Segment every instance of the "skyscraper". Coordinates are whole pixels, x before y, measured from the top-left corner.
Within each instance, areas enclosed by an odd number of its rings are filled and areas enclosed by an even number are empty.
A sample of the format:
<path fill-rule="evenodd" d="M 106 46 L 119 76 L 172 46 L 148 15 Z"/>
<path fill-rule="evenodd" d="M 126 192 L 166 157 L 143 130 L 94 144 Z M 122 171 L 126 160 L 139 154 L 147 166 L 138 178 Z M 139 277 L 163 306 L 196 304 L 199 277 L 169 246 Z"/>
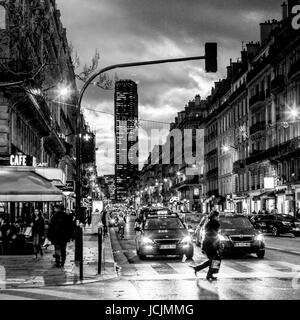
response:
<path fill-rule="evenodd" d="M 115 195 L 116 201 L 121 201 L 128 196 L 128 187 L 135 178 L 138 171 L 138 149 L 137 145 L 138 141 L 137 131 L 138 111 L 138 101 L 137 84 L 131 80 L 120 80 L 116 82 L 115 89 L 115 140 L 116 144 L 115 163 Z"/>

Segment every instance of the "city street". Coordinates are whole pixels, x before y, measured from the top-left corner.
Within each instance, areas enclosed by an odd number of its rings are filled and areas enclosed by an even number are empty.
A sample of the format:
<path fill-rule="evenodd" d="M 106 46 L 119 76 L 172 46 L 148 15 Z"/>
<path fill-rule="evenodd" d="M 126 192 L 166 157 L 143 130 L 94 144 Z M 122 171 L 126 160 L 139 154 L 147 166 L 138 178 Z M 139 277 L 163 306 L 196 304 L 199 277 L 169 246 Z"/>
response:
<path fill-rule="evenodd" d="M 210 283 L 205 279 L 206 271 L 198 272 L 198 279 L 195 279 L 193 270 L 187 266 L 194 261 L 182 261 L 177 258 L 171 257 L 152 258 L 142 261 L 136 256 L 133 225 L 134 217 L 126 224 L 125 239 L 119 240 L 113 228 L 110 229 L 113 249 L 115 260 L 121 269 L 118 278 L 95 283 L 81 285 L 39 288 L 31 289 L 6 290 L 0 291 L 0 299 L 83 299 L 106 300 L 112 299 L 119 300 L 127 299 L 132 300 L 146 299 L 151 300 L 174 300 L 178 299 L 207 300 L 227 300 L 231 299 L 254 300 L 265 299 L 269 300 L 278 299 L 300 299 L 300 281 L 296 281 L 300 277 L 299 254 L 289 252 L 291 247 L 293 252 L 300 244 L 300 238 L 285 237 L 275 238 L 271 236 L 266 237 L 267 246 L 274 249 L 267 249 L 265 259 L 259 260 L 253 255 L 223 259 L 218 281 Z M 206 258 L 201 254 L 199 247 L 195 247 L 194 263 L 199 262 Z"/>

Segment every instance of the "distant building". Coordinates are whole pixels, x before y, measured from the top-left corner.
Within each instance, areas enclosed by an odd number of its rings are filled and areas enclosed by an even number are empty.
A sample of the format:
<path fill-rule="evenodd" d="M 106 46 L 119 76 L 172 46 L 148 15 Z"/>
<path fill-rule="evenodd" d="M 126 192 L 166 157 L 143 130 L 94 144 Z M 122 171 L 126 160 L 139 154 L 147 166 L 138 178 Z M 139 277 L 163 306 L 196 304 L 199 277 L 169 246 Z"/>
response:
<path fill-rule="evenodd" d="M 120 80 L 116 82 L 115 91 L 115 130 L 116 144 L 115 179 L 115 197 L 116 201 L 120 201 L 128 196 L 128 185 L 136 179 L 138 171 L 138 147 L 137 149 L 138 138 L 136 132 L 138 117 L 138 101 L 137 84 L 131 80 Z"/>

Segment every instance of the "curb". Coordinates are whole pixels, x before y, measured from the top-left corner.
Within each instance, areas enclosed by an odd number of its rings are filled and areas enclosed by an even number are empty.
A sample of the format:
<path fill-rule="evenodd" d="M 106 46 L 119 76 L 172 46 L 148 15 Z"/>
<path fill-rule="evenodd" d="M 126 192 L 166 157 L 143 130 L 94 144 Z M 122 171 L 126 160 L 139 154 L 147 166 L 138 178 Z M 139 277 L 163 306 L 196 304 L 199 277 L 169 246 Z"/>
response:
<path fill-rule="evenodd" d="M 1 280 L 1 273 L 0 276 L 0 291 L 11 289 L 41 288 L 52 287 L 59 287 L 68 286 L 81 285 L 100 282 L 111 280 L 118 278 L 118 275 L 116 269 L 116 264 L 113 258 L 112 246 L 111 241 L 110 235 L 108 232 L 108 237 L 104 238 L 103 254 L 102 271 L 101 275 L 96 274 L 92 274 L 85 276 L 83 280 L 78 279 L 78 272 L 72 272 L 67 275 L 65 282 L 58 283 L 52 282 L 54 283 L 45 283 L 43 277 L 41 276 L 32 277 L 31 279 L 21 279 L 13 278 L 5 280 L 6 281 Z M 84 236 L 88 236 L 92 234 L 84 234 Z"/>

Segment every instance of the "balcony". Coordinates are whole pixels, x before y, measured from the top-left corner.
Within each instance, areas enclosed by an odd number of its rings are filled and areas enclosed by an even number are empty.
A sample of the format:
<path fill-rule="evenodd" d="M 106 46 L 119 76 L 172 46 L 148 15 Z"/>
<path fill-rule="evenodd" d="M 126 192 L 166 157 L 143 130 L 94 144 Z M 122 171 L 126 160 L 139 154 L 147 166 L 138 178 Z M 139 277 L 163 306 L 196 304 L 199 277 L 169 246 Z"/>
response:
<path fill-rule="evenodd" d="M 251 164 L 259 161 L 261 162 L 269 158 L 269 154 L 268 151 L 264 150 L 256 150 L 251 153 L 251 154 L 246 160 L 246 165 L 250 165 Z"/>
<path fill-rule="evenodd" d="M 265 99 L 265 93 L 263 92 L 258 92 L 257 94 L 250 98 L 249 103 L 249 107 L 251 107 L 260 102 L 263 102 Z"/>
<path fill-rule="evenodd" d="M 288 74 L 288 78 L 290 79 L 294 79 L 298 76 L 300 75 L 300 59 L 298 59 L 295 63 L 290 66 L 290 70 Z"/>
<path fill-rule="evenodd" d="M 252 135 L 260 131 L 265 131 L 266 129 L 266 122 L 264 121 L 260 121 L 262 122 L 259 122 L 255 124 L 250 127 L 250 135 Z"/>
<path fill-rule="evenodd" d="M 200 176 L 198 175 L 190 177 L 189 177 L 185 180 L 181 181 L 173 186 L 175 189 L 180 190 L 185 188 L 189 188 L 191 186 L 199 185 L 200 183 Z"/>
<path fill-rule="evenodd" d="M 216 148 L 212 150 L 205 155 L 206 159 L 207 158 L 211 156 L 217 155 L 217 153 L 218 149 Z"/>
<path fill-rule="evenodd" d="M 268 57 L 261 59 L 262 60 L 256 62 L 253 66 L 253 69 L 249 71 L 248 75 L 247 76 L 247 82 L 249 82 L 256 77 L 257 74 L 261 71 L 268 65 L 270 60 L 269 57 Z"/>
<path fill-rule="evenodd" d="M 208 171 L 207 170 L 206 177 L 214 175 L 218 175 L 218 167 L 213 169 L 212 169 Z"/>
<path fill-rule="evenodd" d="M 229 102 L 232 102 L 233 101 L 239 96 L 246 90 L 246 85 L 244 82 L 240 87 L 231 94 L 229 98 Z"/>
<path fill-rule="evenodd" d="M 240 170 L 245 168 L 245 160 L 238 160 L 234 162 L 233 165 L 233 173 L 238 173 Z"/>
<path fill-rule="evenodd" d="M 284 89 L 285 85 L 284 77 L 283 75 L 279 75 L 275 77 L 276 78 L 271 81 L 271 92 L 274 93 L 278 93 L 282 91 Z"/>

